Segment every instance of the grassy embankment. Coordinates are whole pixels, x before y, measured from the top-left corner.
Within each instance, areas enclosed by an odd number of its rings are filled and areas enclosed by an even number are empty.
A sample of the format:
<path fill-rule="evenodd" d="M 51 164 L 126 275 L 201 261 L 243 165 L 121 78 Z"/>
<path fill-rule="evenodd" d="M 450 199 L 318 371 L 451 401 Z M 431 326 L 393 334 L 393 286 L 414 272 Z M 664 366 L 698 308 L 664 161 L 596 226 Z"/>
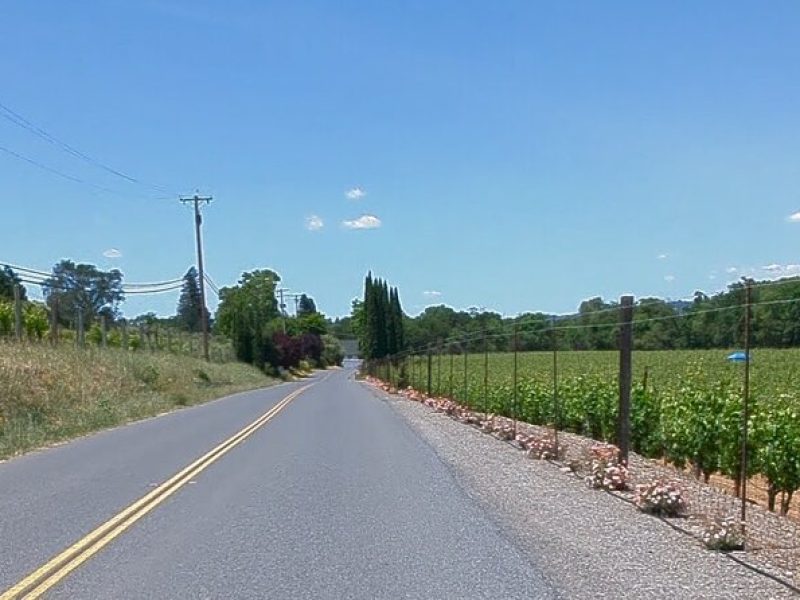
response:
<path fill-rule="evenodd" d="M 0 342 L 0 459 L 102 429 L 152 416 L 181 407 L 200 403 L 232 393 L 271 385 L 277 382 L 255 368 L 241 363 L 207 363 L 194 357 L 164 353 L 127 352 L 113 348 L 80 350 L 65 346 L 54 348 L 44 344 L 20 344 Z"/>

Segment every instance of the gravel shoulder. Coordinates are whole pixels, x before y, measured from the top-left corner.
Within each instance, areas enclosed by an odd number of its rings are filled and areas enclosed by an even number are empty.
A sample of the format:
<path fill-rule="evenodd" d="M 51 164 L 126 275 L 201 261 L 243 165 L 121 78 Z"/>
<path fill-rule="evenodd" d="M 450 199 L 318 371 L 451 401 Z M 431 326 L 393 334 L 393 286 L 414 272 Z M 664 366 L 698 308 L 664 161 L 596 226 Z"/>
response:
<path fill-rule="evenodd" d="M 483 506 L 501 528 L 542 572 L 564 598 L 760 598 L 796 598 L 790 589 L 771 579 L 738 564 L 724 555 L 708 551 L 696 540 L 675 530 L 660 520 L 641 513 L 612 495 L 586 488 L 574 475 L 561 472 L 553 463 L 528 459 L 520 450 L 418 403 L 366 386 L 400 416 L 430 445 L 470 496 Z"/>

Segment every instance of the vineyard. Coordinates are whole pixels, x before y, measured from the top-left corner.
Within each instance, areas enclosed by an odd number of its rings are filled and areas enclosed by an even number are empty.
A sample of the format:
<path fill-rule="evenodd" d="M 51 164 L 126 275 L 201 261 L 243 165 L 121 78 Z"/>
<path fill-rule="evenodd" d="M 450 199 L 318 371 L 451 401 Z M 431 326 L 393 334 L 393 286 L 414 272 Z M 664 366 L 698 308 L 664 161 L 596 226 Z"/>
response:
<path fill-rule="evenodd" d="M 726 361 L 728 352 L 717 350 L 699 351 L 634 351 L 634 380 L 632 390 L 631 449 L 647 457 L 661 459 L 680 468 L 691 468 L 698 477 L 707 481 L 716 474 L 738 481 L 741 468 L 741 432 L 743 365 Z M 616 423 L 619 392 L 617 378 L 619 354 L 611 351 L 559 352 L 557 359 L 557 384 L 554 395 L 554 358 L 551 352 L 524 352 L 517 355 L 516 400 L 514 390 L 514 353 L 433 355 L 430 364 L 430 382 L 433 395 L 451 397 L 476 410 L 511 417 L 533 424 L 551 426 L 607 442 L 616 443 Z M 757 350 L 752 353 L 748 459 L 748 475 L 762 483 L 769 508 L 787 514 L 793 493 L 800 488 L 800 350 Z M 428 357 L 411 355 L 395 365 L 391 375 L 395 383 L 405 383 L 419 390 L 428 390 Z"/>

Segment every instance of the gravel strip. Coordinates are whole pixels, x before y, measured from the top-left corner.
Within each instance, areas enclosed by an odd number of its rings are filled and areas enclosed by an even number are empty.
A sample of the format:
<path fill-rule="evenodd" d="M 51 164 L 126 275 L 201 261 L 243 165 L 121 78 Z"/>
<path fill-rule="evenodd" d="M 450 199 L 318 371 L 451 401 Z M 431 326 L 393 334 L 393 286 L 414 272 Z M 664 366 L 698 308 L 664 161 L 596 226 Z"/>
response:
<path fill-rule="evenodd" d="M 565 598 L 727 598 L 758 599 L 795 597 L 791 590 L 769 578 L 749 570 L 721 554 L 708 551 L 696 540 L 675 530 L 660 520 L 641 513 L 610 494 L 588 489 L 575 475 L 561 472 L 555 464 L 526 458 L 523 452 L 472 427 L 460 423 L 419 403 L 392 396 L 371 387 L 377 397 L 384 400 L 424 438 L 449 467 L 467 492 L 486 508 L 500 526 Z"/>

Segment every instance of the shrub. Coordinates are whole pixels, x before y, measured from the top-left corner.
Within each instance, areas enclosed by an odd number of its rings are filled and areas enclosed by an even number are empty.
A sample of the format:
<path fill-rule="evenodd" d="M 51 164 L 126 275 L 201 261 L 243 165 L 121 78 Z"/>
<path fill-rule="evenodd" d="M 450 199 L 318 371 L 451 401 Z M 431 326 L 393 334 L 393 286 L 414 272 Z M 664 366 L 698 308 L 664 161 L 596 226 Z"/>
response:
<path fill-rule="evenodd" d="M 686 508 L 686 503 L 683 497 L 681 488 L 675 483 L 661 479 L 657 479 L 651 482 L 637 485 L 634 503 L 641 511 L 652 514 L 667 516 L 677 516 L 683 514 Z"/>
<path fill-rule="evenodd" d="M 715 519 L 708 524 L 701 534 L 701 539 L 708 549 L 719 551 L 729 551 L 742 549 L 744 545 L 744 538 L 741 531 L 741 525 L 739 521 L 732 517 L 728 517 L 723 519 Z"/>
<path fill-rule="evenodd" d="M 517 440 L 526 452 L 526 456 L 530 458 L 542 460 L 553 460 L 559 458 L 559 448 L 555 440 L 551 437 L 542 437 L 534 435 L 518 435 Z"/>
<path fill-rule="evenodd" d="M 585 482 L 591 489 L 624 490 L 628 488 L 628 468 L 619 461 L 619 450 L 616 446 L 603 444 L 599 444 L 592 447 L 590 451 L 591 457 L 591 474 L 585 478 Z"/>

